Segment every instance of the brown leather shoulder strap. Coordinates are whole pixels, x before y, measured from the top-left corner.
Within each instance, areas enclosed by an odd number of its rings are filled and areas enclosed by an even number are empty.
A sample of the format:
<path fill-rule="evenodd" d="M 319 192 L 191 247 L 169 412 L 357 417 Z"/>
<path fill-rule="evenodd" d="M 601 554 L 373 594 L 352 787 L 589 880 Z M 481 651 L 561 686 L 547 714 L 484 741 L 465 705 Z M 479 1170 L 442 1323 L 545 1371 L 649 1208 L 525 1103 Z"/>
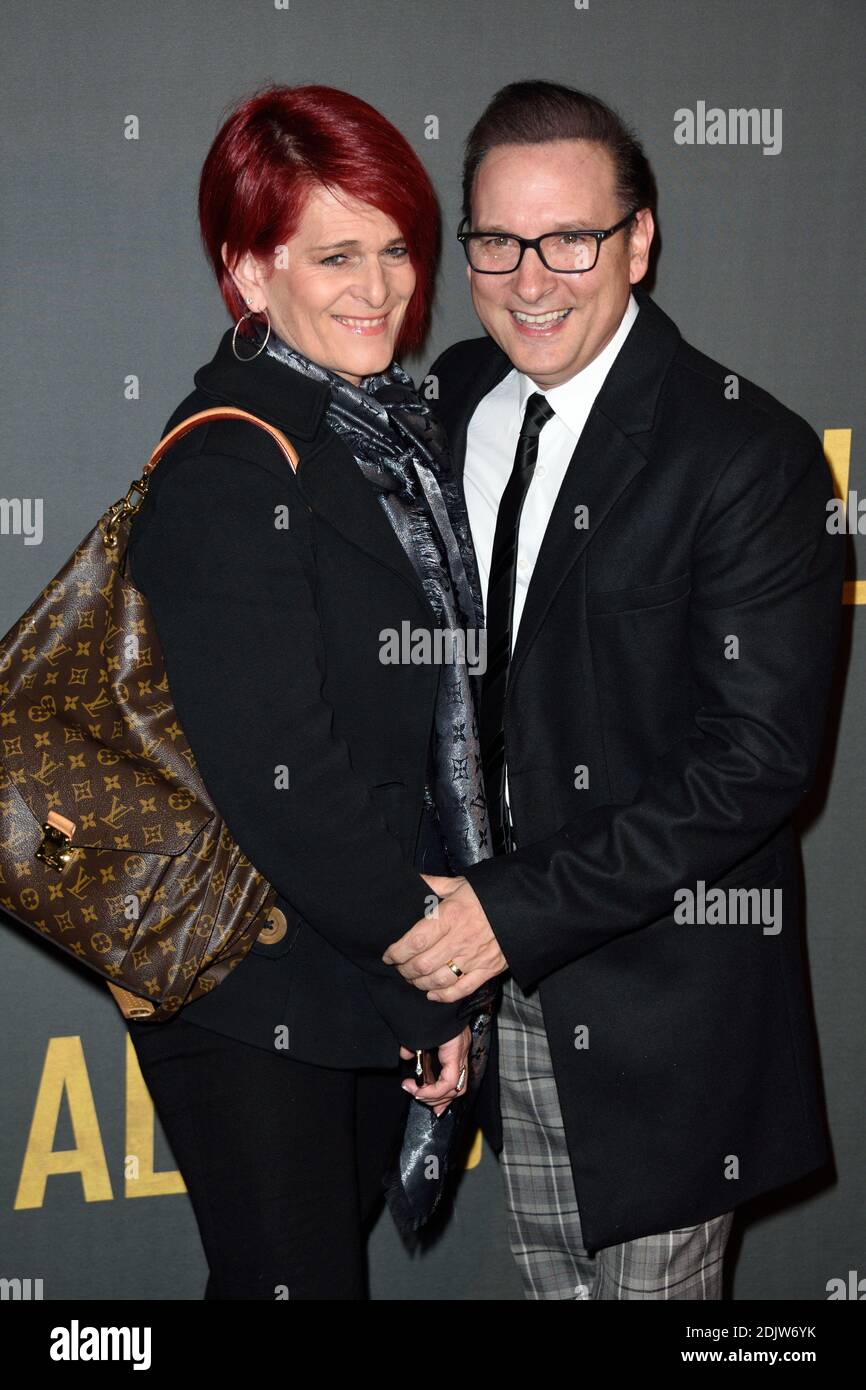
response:
<path fill-rule="evenodd" d="M 222 406 L 201 411 L 181 422 L 160 440 L 143 470 L 143 476 L 147 476 L 154 468 L 169 448 L 188 432 L 202 423 L 219 419 L 242 419 L 254 423 L 269 433 L 280 446 L 293 470 L 297 470 L 299 459 L 296 449 L 287 436 L 274 426 L 254 415 L 239 408 L 228 406 Z"/>

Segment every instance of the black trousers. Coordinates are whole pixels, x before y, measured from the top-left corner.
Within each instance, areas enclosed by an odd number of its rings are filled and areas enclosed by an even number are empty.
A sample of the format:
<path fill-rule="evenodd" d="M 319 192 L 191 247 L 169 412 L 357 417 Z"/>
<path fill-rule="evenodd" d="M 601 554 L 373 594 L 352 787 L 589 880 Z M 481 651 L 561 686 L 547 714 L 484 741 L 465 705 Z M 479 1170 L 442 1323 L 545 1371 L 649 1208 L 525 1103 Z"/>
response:
<path fill-rule="evenodd" d="M 340 1070 L 316 1066 L 230 1038 L 185 1021 L 182 1013 L 161 1026 L 127 1020 L 140 1067 L 190 1197 L 209 1268 L 205 1298 L 235 1300 L 357 1300 L 367 1298 L 366 1239 L 381 1208 L 383 1174 L 400 1145 L 410 1098 L 399 1085 L 412 1063 L 399 1064 L 397 1040 L 393 1070 Z M 416 859 L 421 870 L 448 873 L 439 852 L 436 824 L 425 815 Z"/>
<path fill-rule="evenodd" d="M 365 1239 L 382 1203 L 382 1175 L 402 1136 L 409 1096 L 399 1086 L 406 1069 L 358 1071 L 321 1068 L 185 1023 L 182 1013 L 164 1025 L 128 1022 L 141 1070 L 190 1197 L 209 1268 L 205 1299 L 364 1299 L 367 1295 Z"/>

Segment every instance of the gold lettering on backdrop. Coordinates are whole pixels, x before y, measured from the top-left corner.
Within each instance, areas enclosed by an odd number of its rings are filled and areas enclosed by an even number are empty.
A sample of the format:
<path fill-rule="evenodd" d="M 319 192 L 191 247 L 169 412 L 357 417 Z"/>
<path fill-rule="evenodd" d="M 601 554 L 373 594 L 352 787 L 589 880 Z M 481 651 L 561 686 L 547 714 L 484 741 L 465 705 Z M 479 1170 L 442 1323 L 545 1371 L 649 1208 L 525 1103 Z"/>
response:
<path fill-rule="evenodd" d="M 159 1196 L 187 1192 L 180 1171 L 174 1169 L 159 1171 L 154 1170 L 155 1130 L 155 1116 L 153 1104 L 140 1069 L 132 1041 L 127 1033 L 126 1040 L 126 1139 L 125 1194 L 127 1198 Z M 129 1162 L 130 1156 L 135 1158 L 134 1165 Z"/>
<path fill-rule="evenodd" d="M 472 1145 L 466 1159 L 465 1166 L 467 1170 L 473 1169 L 480 1163 L 482 1155 L 482 1134 L 480 1129 L 477 1129 L 475 1135 Z"/>
<path fill-rule="evenodd" d="M 836 496 L 841 500 L 847 509 L 852 437 L 852 429 L 825 429 L 823 436 L 823 449 L 832 473 Z M 842 601 L 844 605 L 866 605 L 866 580 L 844 581 Z"/>
<path fill-rule="evenodd" d="M 81 1040 L 78 1036 L 49 1038 L 13 1209 L 18 1210 L 43 1208 L 49 1176 L 79 1173 L 85 1202 L 112 1201 L 114 1195 Z M 129 1034 L 125 1034 L 125 1104 L 124 1197 L 154 1197 L 187 1193 L 185 1183 L 178 1169 L 155 1170 L 155 1111 Z M 54 1147 L 65 1094 L 75 1147 L 63 1151 Z M 482 1134 L 477 1129 L 464 1166 L 469 1170 L 476 1168 L 482 1159 Z"/>
<path fill-rule="evenodd" d="M 85 1202 L 112 1200 L 113 1195 L 92 1092 L 80 1037 L 72 1036 L 49 1039 L 14 1205 L 15 1211 L 43 1206 L 48 1177 L 58 1174 L 80 1173 Z M 53 1148 L 65 1092 L 75 1145 L 73 1149 L 59 1150 Z"/>
<path fill-rule="evenodd" d="M 86 1202 L 113 1200 L 113 1192 L 80 1036 L 49 1039 L 14 1206 L 15 1211 L 43 1207 L 48 1177 L 59 1174 L 80 1173 Z M 185 1184 L 178 1170 L 154 1170 L 155 1115 L 152 1100 L 144 1082 L 131 1039 L 126 1033 L 125 1192 L 126 1197 L 158 1196 L 186 1192 Z M 76 1147 L 62 1151 L 53 1148 L 65 1092 Z"/>

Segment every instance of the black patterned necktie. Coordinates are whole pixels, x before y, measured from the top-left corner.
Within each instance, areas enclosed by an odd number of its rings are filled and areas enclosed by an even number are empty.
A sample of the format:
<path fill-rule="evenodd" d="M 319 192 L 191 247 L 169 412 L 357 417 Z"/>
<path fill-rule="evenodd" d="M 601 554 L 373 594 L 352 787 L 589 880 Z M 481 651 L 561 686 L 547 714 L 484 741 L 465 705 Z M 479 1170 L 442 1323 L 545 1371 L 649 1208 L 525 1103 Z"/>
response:
<path fill-rule="evenodd" d="M 511 474 L 499 505 L 493 545 L 486 604 L 486 668 L 482 681 L 480 726 L 482 760 L 494 855 L 511 849 L 510 823 L 505 797 L 504 707 L 511 653 L 519 524 L 523 505 L 536 465 L 539 436 L 544 425 L 555 413 L 543 395 L 534 392 L 527 401 Z"/>

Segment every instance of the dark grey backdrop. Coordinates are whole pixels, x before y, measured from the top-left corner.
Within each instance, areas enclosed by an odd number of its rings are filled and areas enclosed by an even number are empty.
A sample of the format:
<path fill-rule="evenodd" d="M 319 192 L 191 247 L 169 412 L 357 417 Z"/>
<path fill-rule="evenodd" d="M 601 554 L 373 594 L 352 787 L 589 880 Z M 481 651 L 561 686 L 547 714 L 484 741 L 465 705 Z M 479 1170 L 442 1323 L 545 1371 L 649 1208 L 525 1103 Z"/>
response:
<path fill-rule="evenodd" d="M 0 534 L 0 631 L 5 632 L 140 467 L 228 321 L 198 244 L 194 197 L 200 165 L 227 106 L 267 80 L 342 86 L 380 107 L 405 133 L 425 160 L 441 195 L 447 238 L 434 331 L 420 369 L 448 342 L 477 332 L 456 242 L 460 142 L 491 94 L 504 82 L 535 75 L 586 87 L 618 106 L 641 132 L 658 177 L 663 244 L 655 296 L 694 344 L 770 389 L 817 429 L 852 429 L 851 486 L 866 489 L 862 447 L 862 203 L 864 9 L 859 0 L 588 0 L 428 0 L 294 0 L 284 9 L 267 0 L 190 0 L 147 4 L 93 0 L 86 4 L 7 4 L 3 82 L 3 351 L 0 496 L 44 498 L 44 538 L 39 546 Z M 0 1276 L 43 1278 L 45 1298 L 200 1298 L 206 1272 L 188 1200 L 184 1195 L 124 1197 L 125 1035 L 107 994 L 3 917 L 0 933 L 3 1055 Z M 863 1014 L 865 857 L 863 851 L 864 640 L 857 607 L 848 607 L 845 645 L 855 628 L 845 689 L 834 704 L 827 774 L 804 816 L 810 954 L 837 1174 L 750 1211 L 737 1262 L 734 1297 L 824 1299 L 828 1279 L 864 1274 Z M 375 1298 L 520 1298 L 506 1245 L 499 1171 L 487 1152 L 465 1181 L 447 1236 L 422 1260 L 405 1258 L 385 1220 L 374 1235 L 372 1257 Z M 87 1147 L 92 1167 L 103 1156 L 111 1188 L 84 1190 L 76 1172 L 49 1176 L 43 1198 L 17 1197 L 37 1103 L 50 1044 L 69 1055 L 80 1045 L 75 1136 L 64 1098 L 52 1147 Z M 708 106 L 782 108 L 782 149 L 676 144 L 674 112 L 701 102 Z M 174 1167 L 159 1133 L 155 1167 Z M 123 138 L 128 115 L 140 120 L 140 139 Z M 140 381 L 140 399 L 124 398 L 129 376 Z M 438 140 L 424 137 L 429 116 L 439 118 Z"/>

